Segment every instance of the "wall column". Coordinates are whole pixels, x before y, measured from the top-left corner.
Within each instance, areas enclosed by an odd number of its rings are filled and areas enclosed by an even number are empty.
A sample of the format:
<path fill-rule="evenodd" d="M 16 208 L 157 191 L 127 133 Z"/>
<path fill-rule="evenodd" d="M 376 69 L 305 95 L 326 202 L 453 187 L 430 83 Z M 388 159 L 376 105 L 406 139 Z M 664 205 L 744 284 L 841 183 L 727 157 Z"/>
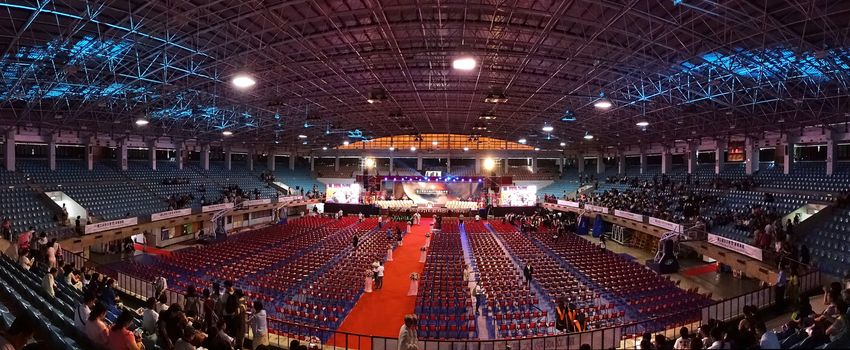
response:
<path fill-rule="evenodd" d="M 337 172 L 339 171 L 340 163 L 340 157 L 338 156 L 336 156 L 334 162 L 334 171 Z"/>
<path fill-rule="evenodd" d="M 201 157 L 201 162 L 203 170 L 208 171 L 210 167 L 210 144 L 206 144 L 202 146 Z"/>
<path fill-rule="evenodd" d="M 123 172 L 128 170 L 128 151 L 127 140 L 125 139 L 120 142 L 119 163 L 120 168 Z"/>
<path fill-rule="evenodd" d="M 297 156 L 294 152 L 290 154 L 289 161 L 289 170 L 293 170 L 295 169 L 295 165 Z"/>
<path fill-rule="evenodd" d="M 314 155 L 310 155 L 309 157 L 310 169 L 311 172 L 315 171 L 315 157 Z M 294 167 L 294 164 L 293 165 Z"/>
<path fill-rule="evenodd" d="M 228 171 L 233 169 L 232 168 L 232 151 L 230 146 L 227 146 L 225 150 L 225 167 Z"/>
<path fill-rule="evenodd" d="M 603 154 L 599 154 L 597 157 L 597 168 L 596 170 L 597 174 L 601 174 L 605 173 L 605 164 L 604 162 L 605 158 Z"/>
<path fill-rule="evenodd" d="M 254 170 L 254 166 L 255 150 L 252 148 L 248 150 L 248 153 L 246 159 L 246 167 L 247 165 L 249 171 L 253 171 Z"/>
<path fill-rule="evenodd" d="M 184 168 L 185 156 L 185 145 L 183 141 L 177 143 L 175 147 L 177 164 L 179 170 L 183 170 Z"/>
<path fill-rule="evenodd" d="M 503 175 L 507 175 L 509 171 L 509 163 L 508 158 L 504 158 L 502 159 L 503 165 Z"/>
<path fill-rule="evenodd" d="M 272 151 L 268 153 L 267 160 L 267 166 L 268 170 L 274 172 L 276 167 L 276 162 L 275 155 Z"/>
<path fill-rule="evenodd" d="M 690 142 L 687 147 L 686 154 L 686 159 L 688 171 L 688 174 L 692 174 L 696 171 L 697 161 L 697 156 L 698 142 Z"/>
<path fill-rule="evenodd" d="M 558 158 L 559 174 L 563 174 L 565 159 L 563 156 L 559 156 Z"/>
<path fill-rule="evenodd" d="M 831 136 L 827 143 L 826 154 L 826 175 L 830 176 L 834 174 L 835 160 L 835 142 Z"/>
<path fill-rule="evenodd" d="M 621 151 L 619 154 L 618 159 L 618 174 L 621 175 L 625 175 L 626 159 L 625 153 Z"/>
<path fill-rule="evenodd" d="M 85 153 L 87 170 L 92 171 L 93 169 L 94 157 L 94 147 L 92 138 L 88 138 L 86 141 L 86 146 Z"/>
<path fill-rule="evenodd" d="M 662 159 L 661 170 L 662 174 L 667 174 L 670 172 L 672 165 L 672 156 L 671 151 L 669 148 L 665 147 L 664 148 L 662 152 Z"/>
<path fill-rule="evenodd" d="M 475 160 L 475 162 L 474 171 L 476 175 L 482 174 L 481 173 L 482 160 L 480 157 L 476 157 Z"/>
<path fill-rule="evenodd" d="M 758 140 L 752 137 L 747 137 L 745 140 L 745 151 L 746 155 L 745 168 L 746 174 L 751 175 L 759 170 L 759 151 Z"/>
<path fill-rule="evenodd" d="M 579 155 L 578 153 L 577 162 L 578 172 L 580 175 L 585 173 L 585 161 L 584 156 L 581 152 Z"/>
<path fill-rule="evenodd" d="M 156 139 L 153 139 L 148 141 L 149 154 L 149 158 L 151 165 L 151 169 L 153 170 L 157 170 L 157 166 L 156 145 Z"/>
<path fill-rule="evenodd" d="M 56 170 L 56 146 L 57 148 L 56 139 L 56 135 L 52 133 L 49 137 L 48 148 L 48 158 L 49 168 L 52 172 Z"/>
<path fill-rule="evenodd" d="M 640 174 L 644 174 L 646 172 L 647 158 L 645 151 L 641 149 L 639 157 L 639 172 Z"/>
<path fill-rule="evenodd" d="M 422 170 L 423 160 L 421 155 L 418 155 L 417 158 L 417 168 L 416 170 L 420 171 Z"/>
<path fill-rule="evenodd" d="M 451 160 L 450 156 L 448 157 L 447 158 L 447 176 L 450 172 L 451 174 Z"/>
<path fill-rule="evenodd" d="M 533 158 L 532 156 L 532 173 L 537 173 L 538 169 L 538 159 L 535 155 Z"/>
<path fill-rule="evenodd" d="M 715 153 L 715 174 L 720 174 L 724 166 L 725 162 L 725 153 L 726 145 L 725 141 L 718 139 L 716 140 Z"/>
<path fill-rule="evenodd" d="M 781 139 L 782 151 L 784 155 L 783 162 L 783 173 L 787 175 L 791 172 L 793 164 L 794 150 L 795 146 L 791 139 L 791 135 L 787 133 L 783 133 Z"/>
<path fill-rule="evenodd" d="M 391 155 L 389 158 L 389 174 L 387 175 L 392 175 L 392 173 L 394 170 L 394 159 Z"/>

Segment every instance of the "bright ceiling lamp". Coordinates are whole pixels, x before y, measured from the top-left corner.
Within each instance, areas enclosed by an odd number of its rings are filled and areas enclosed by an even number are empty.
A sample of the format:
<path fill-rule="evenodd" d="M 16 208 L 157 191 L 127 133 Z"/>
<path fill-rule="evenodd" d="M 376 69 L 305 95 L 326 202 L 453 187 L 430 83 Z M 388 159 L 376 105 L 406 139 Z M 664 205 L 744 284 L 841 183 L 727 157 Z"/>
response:
<path fill-rule="evenodd" d="M 601 93 L 599 99 L 594 102 L 594 107 L 598 109 L 607 109 L 611 107 L 613 105 L 611 101 L 604 96 L 604 93 Z"/>
<path fill-rule="evenodd" d="M 534 151 L 539 151 L 540 149 L 536 147 L 535 146 Z"/>
<path fill-rule="evenodd" d="M 346 146 L 350 144 L 349 141 L 348 142 L 347 140 L 343 142 L 343 146 L 344 145 Z"/>
<path fill-rule="evenodd" d="M 253 86 L 257 83 L 254 78 L 248 75 L 244 74 L 239 74 L 232 79 L 232 84 L 236 87 L 242 89 L 248 88 Z"/>
<path fill-rule="evenodd" d="M 302 139 L 306 139 L 307 137 L 307 135 L 301 134 L 297 136 L 299 137 L 298 138 Z"/>
<path fill-rule="evenodd" d="M 463 150 L 465 151 L 469 151 L 469 147 L 464 147 Z"/>
<path fill-rule="evenodd" d="M 640 121 L 636 123 L 636 126 L 641 127 L 647 127 L 649 124 L 649 122 L 645 121 Z"/>
<path fill-rule="evenodd" d="M 461 70 L 468 71 L 475 69 L 477 64 L 476 60 L 472 57 L 460 57 L 455 59 L 452 63 L 452 67 L 457 70 Z"/>
<path fill-rule="evenodd" d="M 414 146 L 411 146 L 413 147 L 410 147 L 410 151 L 416 152 L 415 151 L 418 149 Z"/>
<path fill-rule="evenodd" d="M 222 135 L 225 136 L 232 136 L 233 134 L 233 132 L 228 130 L 224 130 L 223 132 L 222 130 Z"/>
<path fill-rule="evenodd" d="M 547 124 L 543 126 L 542 129 L 545 132 L 552 132 L 554 130 L 553 126 Z"/>
<path fill-rule="evenodd" d="M 324 147 L 323 145 L 322 150 L 326 150 L 325 151 L 328 149 L 325 145 Z"/>
<path fill-rule="evenodd" d="M 438 145 L 438 141 L 433 141 L 430 143 L 434 146 L 437 146 Z"/>
<path fill-rule="evenodd" d="M 394 151 L 395 149 L 395 147 L 391 146 L 389 147 L 389 151 Z"/>
<path fill-rule="evenodd" d="M 149 124 L 149 120 L 146 117 L 142 116 L 135 120 L 135 124 L 138 126 L 145 126 Z"/>
<path fill-rule="evenodd" d="M 365 167 L 370 169 L 375 167 L 376 164 L 375 159 L 371 158 L 366 158 L 365 161 Z"/>
<path fill-rule="evenodd" d="M 565 142 L 561 142 L 560 145 L 561 147 L 565 147 L 566 145 L 566 143 Z"/>
<path fill-rule="evenodd" d="M 483 164 L 482 164 L 485 170 L 491 170 L 495 167 L 495 163 L 494 159 L 490 158 L 486 158 L 485 160 L 484 158 Z"/>
<path fill-rule="evenodd" d="M 524 138 L 522 138 L 517 141 L 521 144 L 526 144 L 527 142 L 528 141 Z"/>
<path fill-rule="evenodd" d="M 595 137 L 592 135 L 588 133 L 590 132 L 586 132 L 585 136 L 584 134 L 584 139 L 587 140 L 591 140 Z"/>

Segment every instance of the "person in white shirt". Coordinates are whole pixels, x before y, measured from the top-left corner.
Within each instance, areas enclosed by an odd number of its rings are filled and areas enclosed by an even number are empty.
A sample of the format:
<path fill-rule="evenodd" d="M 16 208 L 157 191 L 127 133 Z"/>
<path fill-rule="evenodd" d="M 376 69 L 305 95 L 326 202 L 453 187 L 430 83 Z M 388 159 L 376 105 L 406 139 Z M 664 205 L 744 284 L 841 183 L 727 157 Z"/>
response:
<path fill-rule="evenodd" d="M 760 334 L 760 338 L 759 342 L 760 348 L 765 350 L 772 349 L 781 349 L 780 343 L 776 334 L 772 331 L 767 330 L 766 325 L 763 321 L 758 321 L 755 326 L 756 333 Z"/>
<path fill-rule="evenodd" d="M 31 252 L 27 252 L 27 253 L 21 256 L 21 265 L 25 270 L 29 271 L 34 263 L 34 259 L 32 258 L 32 254 Z"/>
<path fill-rule="evenodd" d="M 33 338 L 37 324 L 36 323 L 29 314 L 25 313 L 17 316 L 8 330 L 4 333 L 0 334 L 0 350 L 17 350 L 21 349 Z"/>
<path fill-rule="evenodd" d="M 157 297 L 163 293 L 168 287 L 167 280 L 162 276 L 160 276 L 155 279 L 154 283 L 155 293 Z"/>
<path fill-rule="evenodd" d="M 406 315 L 404 319 L 404 325 L 400 328 L 400 332 L 398 340 L 398 350 L 419 350 L 418 343 L 417 324 L 417 320 L 415 315 Z"/>
<path fill-rule="evenodd" d="M 717 328 L 712 329 L 710 333 L 710 338 L 712 342 L 711 346 L 706 349 L 710 350 L 731 350 L 733 345 L 725 341 L 723 337 L 725 332 L 719 327 L 715 327 Z"/>
<path fill-rule="evenodd" d="M 48 273 L 43 276 L 42 283 L 42 287 L 47 293 L 51 297 L 55 298 L 55 289 L 54 291 L 55 283 L 55 278 L 58 273 L 58 269 L 54 267 L 51 267 Z"/>
<path fill-rule="evenodd" d="M 74 319 L 75 327 L 84 333 L 86 324 L 92 308 L 96 301 L 96 296 L 92 293 L 87 293 L 84 297 L 83 303 L 77 306 L 75 310 Z"/>
<path fill-rule="evenodd" d="M 254 312 L 249 321 L 249 323 L 252 335 L 252 350 L 256 350 L 260 345 L 269 346 L 268 328 L 267 315 L 264 309 L 262 302 L 258 301 L 254 301 L 253 306 Z"/>
<path fill-rule="evenodd" d="M 141 326 L 143 331 L 147 334 L 156 334 L 156 324 L 158 320 L 159 314 L 157 310 L 157 301 L 154 297 L 149 297 L 146 302 L 146 308 L 143 313 L 142 322 Z"/>
<path fill-rule="evenodd" d="M 692 338 L 687 327 L 682 327 L 680 330 L 680 337 L 675 340 L 674 347 L 675 350 L 690 350 L 690 343 Z"/>
<path fill-rule="evenodd" d="M 377 280 L 376 287 L 377 289 L 381 289 L 383 284 L 383 280 L 385 267 L 384 268 L 383 262 L 379 262 L 379 265 L 376 270 L 377 272 Z"/>

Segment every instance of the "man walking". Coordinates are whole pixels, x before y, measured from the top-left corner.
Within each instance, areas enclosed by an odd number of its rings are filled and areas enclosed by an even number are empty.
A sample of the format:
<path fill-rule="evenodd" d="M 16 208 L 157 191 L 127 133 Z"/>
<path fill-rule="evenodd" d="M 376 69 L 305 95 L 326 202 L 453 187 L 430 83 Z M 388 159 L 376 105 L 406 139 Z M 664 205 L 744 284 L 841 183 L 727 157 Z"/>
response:
<path fill-rule="evenodd" d="M 377 274 L 376 287 L 378 289 L 382 289 L 384 275 L 384 271 L 385 267 L 383 262 L 379 262 L 379 265 L 376 270 L 377 270 Z"/>

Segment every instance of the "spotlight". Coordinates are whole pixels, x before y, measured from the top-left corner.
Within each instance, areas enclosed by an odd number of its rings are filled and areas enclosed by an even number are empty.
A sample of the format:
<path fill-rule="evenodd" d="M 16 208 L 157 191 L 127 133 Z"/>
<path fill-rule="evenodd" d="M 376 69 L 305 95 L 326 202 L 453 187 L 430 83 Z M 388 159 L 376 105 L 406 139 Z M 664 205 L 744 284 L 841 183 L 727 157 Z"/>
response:
<path fill-rule="evenodd" d="M 298 138 L 302 139 L 306 139 L 307 137 L 307 136 L 303 134 L 299 134 L 301 135 L 298 135 Z"/>
<path fill-rule="evenodd" d="M 324 147 L 323 145 L 322 150 L 326 150 L 325 151 L 328 149 L 325 145 Z"/>
<path fill-rule="evenodd" d="M 641 127 L 647 127 L 649 124 L 649 122 L 645 121 L 641 121 L 636 123 L 636 126 Z"/>
<path fill-rule="evenodd" d="M 527 142 L 528 141 L 524 138 L 522 138 L 517 141 L 521 144 L 526 144 Z"/>
<path fill-rule="evenodd" d="M 232 136 L 233 134 L 233 132 L 228 130 L 224 130 L 223 132 L 222 130 L 222 135 L 225 136 Z"/>
<path fill-rule="evenodd" d="M 438 141 L 433 141 L 430 143 L 434 146 L 437 146 L 438 145 Z"/>
<path fill-rule="evenodd" d="M 391 146 L 390 148 L 389 146 L 389 151 L 394 151 L 395 149 L 395 147 Z"/>
<path fill-rule="evenodd" d="M 349 141 L 348 142 L 347 140 L 343 142 L 343 146 L 344 145 L 346 146 L 350 144 Z"/>
<path fill-rule="evenodd" d="M 535 146 L 534 151 L 539 151 L 540 149 L 536 147 Z"/>
<path fill-rule="evenodd" d="M 588 140 L 592 140 L 594 137 L 594 136 L 590 134 L 587 131 L 585 135 L 584 134 L 584 139 Z"/>
<path fill-rule="evenodd" d="M 135 124 L 138 126 L 145 126 L 149 124 L 149 120 L 145 117 L 139 117 L 136 121 L 135 119 Z"/>
<path fill-rule="evenodd" d="M 417 148 L 415 146 L 411 146 L 410 148 L 410 152 L 411 151 L 415 152 Z"/>
<path fill-rule="evenodd" d="M 232 84 L 236 87 L 242 89 L 248 88 L 255 85 L 256 81 L 251 76 L 242 74 L 235 76 L 232 80 Z"/>
<path fill-rule="evenodd" d="M 366 168 L 370 168 L 370 169 L 375 167 L 375 160 L 372 158 L 366 158 L 365 160 L 365 164 Z"/>
<path fill-rule="evenodd" d="M 464 147 L 463 150 L 465 151 L 469 151 L 469 147 Z"/>
<path fill-rule="evenodd" d="M 566 145 L 566 143 L 565 142 L 561 142 L 560 145 L 561 147 L 565 147 Z"/>
<path fill-rule="evenodd" d="M 475 69 L 477 63 L 475 59 L 471 57 L 462 57 L 456 59 L 452 62 L 452 66 L 454 69 L 467 71 Z"/>
<path fill-rule="evenodd" d="M 482 165 L 483 166 L 485 170 L 492 170 L 495 166 L 495 161 L 491 158 L 485 158 Z"/>
<path fill-rule="evenodd" d="M 549 125 L 544 125 L 542 128 L 543 131 L 546 132 L 550 132 L 554 130 L 553 126 Z"/>

